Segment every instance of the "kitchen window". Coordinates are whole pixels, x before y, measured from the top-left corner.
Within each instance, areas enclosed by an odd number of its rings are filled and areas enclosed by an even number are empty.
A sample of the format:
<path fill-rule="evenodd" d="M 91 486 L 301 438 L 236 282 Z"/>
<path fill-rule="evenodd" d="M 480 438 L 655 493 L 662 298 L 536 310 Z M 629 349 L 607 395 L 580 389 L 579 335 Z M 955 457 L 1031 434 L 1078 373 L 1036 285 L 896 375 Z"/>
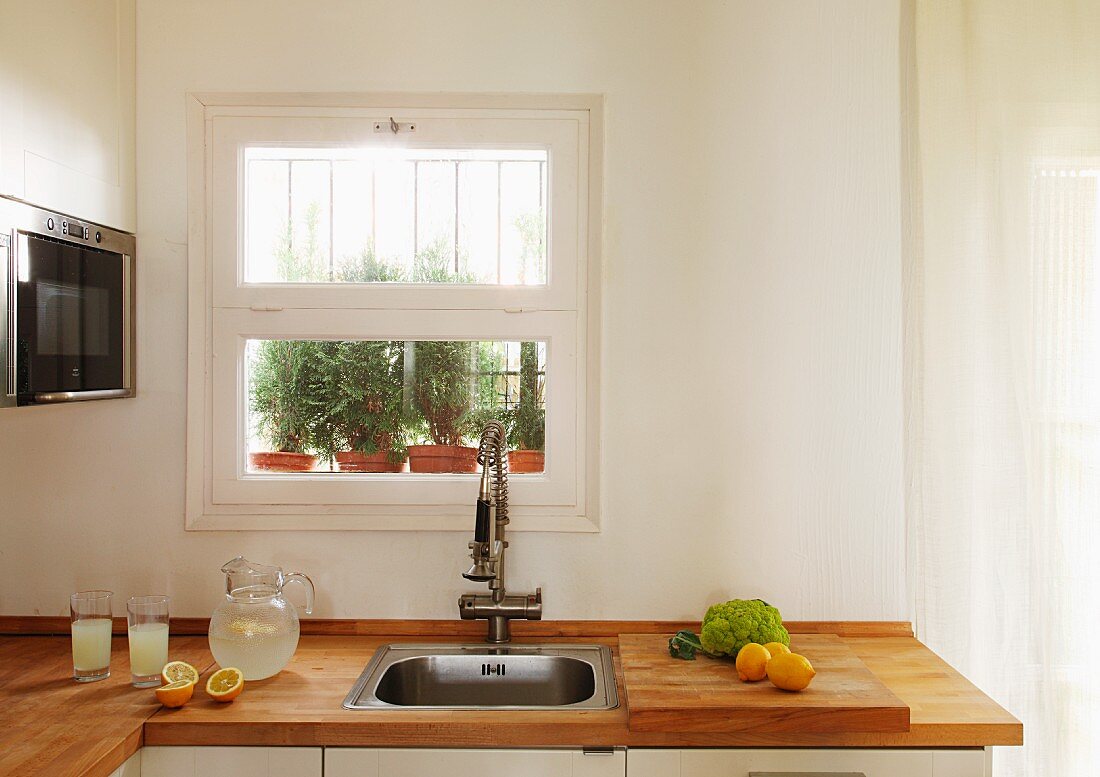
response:
<path fill-rule="evenodd" d="M 590 325 L 596 310 L 597 174 L 599 99 L 581 96 L 447 96 L 287 97 L 206 94 L 190 97 L 190 335 L 187 524 L 191 529 L 469 528 L 477 477 L 473 455 L 480 429 L 489 418 L 505 423 L 513 454 L 510 495 L 515 529 L 596 531 L 596 344 Z"/>

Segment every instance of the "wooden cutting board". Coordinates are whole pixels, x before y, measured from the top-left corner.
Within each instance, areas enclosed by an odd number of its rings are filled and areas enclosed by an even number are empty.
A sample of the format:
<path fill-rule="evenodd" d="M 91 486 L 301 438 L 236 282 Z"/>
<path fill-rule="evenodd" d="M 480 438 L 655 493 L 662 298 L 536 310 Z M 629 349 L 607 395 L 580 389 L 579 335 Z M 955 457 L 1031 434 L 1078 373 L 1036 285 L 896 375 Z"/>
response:
<path fill-rule="evenodd" d="M 669 732 L 908 732 L 910 725 L 910 708 L 881 683 L 839 637 L 829 634 L 792 634 L 791 651 L 805 655 L 817 673 L 808 689 L 795 693 L 779 690 L 767 680 L 751 683 L 739 682 L 733 659 L 711 659 L 701 655 L 691 662 L 670 657 L 667 646 L 669 635 L 621 635 L 619 641 L 631 730 Z"/>

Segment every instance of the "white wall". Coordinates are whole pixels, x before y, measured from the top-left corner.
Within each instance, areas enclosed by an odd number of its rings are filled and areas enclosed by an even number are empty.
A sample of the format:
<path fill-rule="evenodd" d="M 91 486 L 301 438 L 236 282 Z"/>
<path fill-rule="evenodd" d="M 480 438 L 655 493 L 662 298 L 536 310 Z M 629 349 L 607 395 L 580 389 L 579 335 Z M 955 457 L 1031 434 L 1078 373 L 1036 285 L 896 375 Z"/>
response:
<path fill-rule="evenodd" d="M 603 532 L 593 536 L 523 533 L 515 537 L 510 574 L 515 588 L 544 585 L 547 618 L 696 618 L 708 602 L 732 595 L 765 597 L 791 618 L 905 618 L 900 331 L 898 8 L 891 0 L 753 0 L 701 3 L 579 1 L 558 3 L 450 2 L 145 0 L 138 11 L 139 399 L 14 411 L 0 414 L 0 613 L 63 614 L 69 591 L 106 586 L 121 595 L 167 591 L 178 615 L 207 615 L 220 596 L 220 564 L 237 553 L 308 571 L 318 586 L 320 617 L 454 617 L 468 538 L 460 533 L 186 533 L 183 529 L 186 241 L 184 93 L 189 90 L 450 91 L 602 92 L 606 97 L 603 401 Z"/>

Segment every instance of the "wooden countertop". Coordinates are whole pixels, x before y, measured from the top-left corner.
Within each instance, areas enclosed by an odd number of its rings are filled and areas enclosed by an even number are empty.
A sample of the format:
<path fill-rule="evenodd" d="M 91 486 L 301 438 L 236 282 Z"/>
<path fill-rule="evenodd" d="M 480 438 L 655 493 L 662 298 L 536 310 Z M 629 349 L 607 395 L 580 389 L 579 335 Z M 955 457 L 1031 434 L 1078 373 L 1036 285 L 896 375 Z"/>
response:
<path fill-rule="evenodd" d="M 86 775 L 90 777 L 106 777 L 142 746 L 144 722 L 160 708 L 151 689 L 134 689 L 130 684 L 128 648 L 125 636 L 112 639 L 111 676 L 105 680 L 82 684 L 73 681 L 70 638 L 57 636 L 8 636 L 0 638 L 0 775 Z M 199 667 L 214 663 L 204 637 L 187 636 L 170 639 L 170 655 Z"/>
<path fill-rule="evenodd" d="M 781 691 L 770 682 L 741 682 L 734 661 L 700 657 L 689 662 L 669 655 L 667 634 L 623 634 L 619 636 L 619 656 L 629 697 L 628 719 L 631 731 L 714 733 L 743 732 L 779 734 L 787 732 L 824 732 L 834 735 L 844 732 L 902 733 L 910 730 L 910 707 L 880 681 L 840 636 L 829 634 L 792 634 L 789 649 L 809 659 L 817 674 L 809 688 L 799 694 Z"/>
<path fill-rule="evenodd" d="M 790 732 L 766 735 L 758 732 L 702 733 L 631 731 L 628 726 L 628 688 L 624 688 L 616 636 L 608 636 L 609 623 L 592 623 L 590 629 L 547 623 L 515 641 L 588 641 L 612 646 L 621 707 L 607 711 L 470 712 L 466 711 L 347 711 L 340 703 L 377 647 L 388 642 L 471 641 L 460 635 L 443 636 L 429 628 L 392 628 L 400 637 L 357 626 L 351 633 L 376 632 L 365 636 L 303 636 L 292 662 L 274 679 L 247 683 L 244 693 L 232 704 L 219 706 L 198 689 L 189 705 L 177 710 L 159 709 L 151 690 L 129 687 L 125 639 L 115 639 L 111 679 L 81 686 L 72 681 L 68 637 L 0 637 L 0 773 L 106 776 L 142 745 L 251 745 L 441 747 L 632 746 L 695 747 L 973 747 L 1021 744 L 1022 724 L 911 636 L 858 636 L 877 632 L 848 626 L 834 629 L 877 677 L 912 709 L 909 733 L 856 733 Z M 200 667 L 204 680 L 214 665 L 203 636 L 172 637 L 170 655 Z M 671 633 L 684 624 L 614 622 L 613 631 Z M 808 631 L 827 632 L 825 624 L 798 624 Z M 898 634 L 897 628 L 876 633 Z"/>

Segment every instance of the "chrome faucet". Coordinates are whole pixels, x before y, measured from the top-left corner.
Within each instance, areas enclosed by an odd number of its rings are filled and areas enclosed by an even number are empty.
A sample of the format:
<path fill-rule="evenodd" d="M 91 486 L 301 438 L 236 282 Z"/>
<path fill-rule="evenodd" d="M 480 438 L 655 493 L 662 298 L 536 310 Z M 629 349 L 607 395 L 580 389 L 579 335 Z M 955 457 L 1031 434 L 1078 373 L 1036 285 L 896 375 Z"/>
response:
<path fill-rule="evenodd" d="M 505 528 L 508 523 L 508 483 L 506 437 L 504 426 L 497 420 L 487 422 L 481 437 L 476 461 L 483 466 L 476 513 L 474 539 L 469 545 L 473 564 L 462 576 L 469 580 L 488 583 L 490 594 L 464 594 L 458 599 L 461 619 L 488 619 L 487 643 L 501 643 L 510 642 L 510 619 L 542 620 L 542 597 L 540 588 L 533 594 L 507 595 L 504 582 L 505 554 L 508 544 L 505 538 Z"/>

